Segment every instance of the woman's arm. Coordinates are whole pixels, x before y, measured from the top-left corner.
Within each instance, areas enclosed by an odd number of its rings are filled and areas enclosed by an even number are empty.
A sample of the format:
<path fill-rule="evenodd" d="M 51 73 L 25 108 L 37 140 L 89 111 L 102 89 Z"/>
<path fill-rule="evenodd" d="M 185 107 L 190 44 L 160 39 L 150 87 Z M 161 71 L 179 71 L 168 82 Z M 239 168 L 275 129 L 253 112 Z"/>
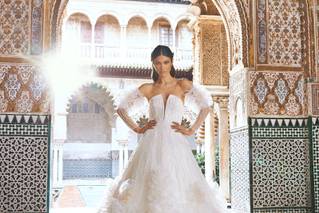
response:
<path fill-rule="evenodd" d="M 201 109 L 198 116 L 197 117 L 195 121 L 191 127 L 190 128 L 193 133 L 195 133 L 195 132 L 202 124 L 205 120 L 207 116 L 211 110 L 209 107 L 207 108 Z"/>
<path fill-rule="evenodd" d="M 145 126 L 141 127 L 139 127 L 136 123 L 128 114 L 127 110 L 133 106 L 137 102 L 142 102 L 142 98 L 144 101 L 144 95 L 143 97 L 141 90 L 144 91 L 146 86 L 147 88 L 147 84 L 143 84 L 138 88 L 134 91 L 132 93 L 126 94 L 126 96 L 121 102 L 118 107 L 117 112 L 118 114 L 127 126 L 137 133 L 144 133 L 147 129 L 151 129 L 157 123 L 153 120 L 147 122 Z"/>
<path fill-rule="evenodd" d="M 126 124 L 129 128 L 130 128 L 135 132 L 139 134 L 144 133 L 146 130 L 151 129 L 156 125 L 156 121 L 155 120 L 151 120 L 147 122 L 145 126 L 142 127 L 142 128 L 138 126 L 128 114 L 126 110 L 121 108 L 120 107 L 117 111 L 118 114 Z"/>
<path fill-rule="evenodd" d="M 210 106 L 209 105 L 209 100 L 207 100 L 205 104 L 199 104 L 200 110 L 198 115 L 195 121 L 191 126 L 190 128 L 186 128 L 180 124 L 176 122 L 173 122 L 173 125 L 170 126 L 174 129 L 175 129 L 176 132 L 179 132 L 185 135 L 191 135 L 195 133 L 196 131 L 202 124 L 211 110 Z M 182 80 L 180 81 L 182 89 L 187 92 L 191 90 L 193 86 L 191 81 L 187 80 Z M 207 94 L 202 94 L 198 95 L 197 99 L 205 99 L 205 98 L 209 99 L 211 97 L 204 97 L 210 94 L 205 93 Z M 199 101 L 201 100 L 196 100 Z"/>
<path fill-rule="evenodd" d="M 126 110 L 122 108 L 118 108 L 117 111 L 118 114 L 127 126 L 133 130 L 135 132 L 137 132 L 138 127 L 139 127 L 128 114 Z"/>

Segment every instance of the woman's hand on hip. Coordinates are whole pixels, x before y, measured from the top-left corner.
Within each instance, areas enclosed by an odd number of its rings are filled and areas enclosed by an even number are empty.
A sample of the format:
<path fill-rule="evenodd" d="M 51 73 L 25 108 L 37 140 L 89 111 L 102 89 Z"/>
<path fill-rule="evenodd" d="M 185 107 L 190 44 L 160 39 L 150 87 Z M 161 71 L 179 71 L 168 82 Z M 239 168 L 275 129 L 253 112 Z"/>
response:
<path fill-rule="evenodd" d="M 133 129 L 136 133 L 141 134 L 145 133 L 148 129 L 154 129 L 152 128 L 156 125 L 156 121 L 155 120 L 151 120 L 149 121 L 142 127 L 138 127 L 134 129 Z"/>
<path fill-rule="evenodd" d="M 175 132 L 178 132 L 183 134 L 184 135 L 190 136 L 196 132 L 193 129 L 189 128 L 187 128 L 176 122 L 172 122 L 171 128 L 175 130 Z"/>

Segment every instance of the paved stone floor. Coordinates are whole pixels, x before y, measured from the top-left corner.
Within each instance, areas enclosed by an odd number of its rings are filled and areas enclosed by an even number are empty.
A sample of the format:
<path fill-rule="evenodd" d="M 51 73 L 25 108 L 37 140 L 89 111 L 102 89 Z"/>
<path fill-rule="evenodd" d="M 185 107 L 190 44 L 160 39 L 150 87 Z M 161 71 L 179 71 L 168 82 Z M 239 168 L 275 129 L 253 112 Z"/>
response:
<path fill-rule="evenodd" d="M 91 208 L 66 208 L 58 209 L 60 208 L 56 208 L 51 210 L 50 209 L 50 213 L 97 213 L 97 209 Z M 244 213 L 246 212 L 241 212 L 229 210 L 229 213 Z"/>
<path fill-rule="evenodd" d="M 50 213 L 97 213 L 98 207 L 102 203 L 105 192 L 111 180 L 97 180 L 93 181 L 83 180 L 74 180 L 70 181 L 64 181 L 62 189 L 58 198 L 52 205 L 52 208 L 50 209 Z M 229 213 L 247 213 L 243 212 L 233 211 L 229 208 Z"/>

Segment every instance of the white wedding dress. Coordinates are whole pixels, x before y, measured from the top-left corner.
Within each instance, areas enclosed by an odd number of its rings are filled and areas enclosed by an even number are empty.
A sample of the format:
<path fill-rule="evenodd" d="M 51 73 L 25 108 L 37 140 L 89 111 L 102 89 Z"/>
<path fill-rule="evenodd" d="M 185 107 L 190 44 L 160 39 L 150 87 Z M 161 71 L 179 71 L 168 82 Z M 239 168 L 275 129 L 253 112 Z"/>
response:
<path fill-rule="evenodd" d="M 174 95 L 169 95 L 166 102 L 166 107 L 164 104 L 163 96 L 159 94 L 151 98 L 149 102 L 149 119 L 155 119 L 157 123 L 154 129 L 150 129 L 145 132 L 140 139 L 137 148 L 132 154 L 124 171 L 120 176 L 116 178 L 111 187 L 102 206 L 99 210 L 100 213 L 222 213 L 227 212 L 226 203 L 221 193 L 217 184 L 208 184 L 199 167 L 192 153 L 190 143 L 185 136 L 180 133 L 175 132 L 170 126 L 173 121 L 181 122 L 184 109 L 184 105 L 181 99 Z M 204 88 L 198 85 L 193 85 L 192 89 L 185 95 L 185 102 L 196 104 L 200 108 L 210 106 L 210 96 Z M 129 110 L 135 105 L 140 104 L 147 100 L 137 89 L 133 89 L 122 101 L 118 106 Z"/>

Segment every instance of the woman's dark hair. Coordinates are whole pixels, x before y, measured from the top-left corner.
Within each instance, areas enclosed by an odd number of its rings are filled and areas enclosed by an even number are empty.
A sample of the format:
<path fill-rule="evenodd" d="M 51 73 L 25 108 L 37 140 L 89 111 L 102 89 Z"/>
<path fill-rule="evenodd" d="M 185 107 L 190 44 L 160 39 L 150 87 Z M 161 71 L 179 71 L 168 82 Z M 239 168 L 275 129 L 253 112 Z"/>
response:
<path fill-rule="evenodd" d="M 160 45 L 159 45 L 152 51 L 151 55 L 151 59 L 152 63 L 156 57 L 160 56 L 160 55 L 168 57 L 173 61 L 173 58 L 174 54 L 170 49 L 168 46 Z M 152 65 L 152 72 L 151 76 L 154 82 L 156 82 L 159 76 L 157 72 L 156 71 Z M 176 73 L 174 66 L 172 66 L 170 73 L 171 76 L 174 77 L 175 77 Z"/>

